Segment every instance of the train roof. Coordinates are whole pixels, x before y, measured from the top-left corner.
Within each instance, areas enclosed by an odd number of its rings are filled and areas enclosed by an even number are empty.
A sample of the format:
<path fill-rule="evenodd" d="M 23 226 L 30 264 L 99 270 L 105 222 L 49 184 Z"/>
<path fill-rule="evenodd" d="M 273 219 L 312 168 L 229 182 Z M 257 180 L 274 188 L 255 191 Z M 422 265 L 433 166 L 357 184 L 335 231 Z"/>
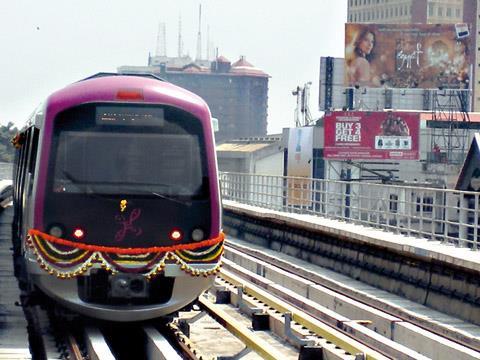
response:
<path fill-rule="evenodd" d="M 135 104 L 168 104 L 182 109 L 191 113 L 197 117 L 203 119 L 210 117 L 210 112 L 205 101 L 197 95 L 185 89 L 168 82 L 152 74 L 128 74 L 106 73 L 99 73 L 71 84 L 51 94 L 47 100 L 47 121 L 51 121 L 56 114 L 68 108 L 83 104 L 97 102 L 125 102 Z"/>
<path fill-rule="evenodd" d="M 154 74 L 150 73 L 127 73 L 129 72 L 123 73 L 118 73 L 104 72 L 100 72 L 78 81 L 83 81 L 97 78 L 113 76 L 132 76 L 148 78 L 157 80 L 162 81 L 166 81 L 166 80 Z"/>

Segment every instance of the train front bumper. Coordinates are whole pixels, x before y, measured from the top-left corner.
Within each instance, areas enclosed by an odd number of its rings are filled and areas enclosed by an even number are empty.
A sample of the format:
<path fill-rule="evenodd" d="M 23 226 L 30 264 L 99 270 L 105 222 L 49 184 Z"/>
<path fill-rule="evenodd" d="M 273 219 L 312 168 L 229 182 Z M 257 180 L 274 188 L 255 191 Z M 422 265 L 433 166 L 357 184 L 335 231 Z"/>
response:
<path fill-rule="evenodd" d="M 174 282 L 171 296 L 168 301 L 156 304 L 140 305 L 119 305 L 101 304 L 83 301 L 80 297 L 78 283 L 77 279 L 60 279 L 54 276 L 48 274 L 40 268 L 36 262 L 27 260 L 27 269 L 34 283 L 47 295 L 67 308 L 78 313 L 95 318 L 106 320 L 127 322 L 132 321 L 140 321 L 168 315 L 182 308 L 190 303 L 194 300 L 204 291 L 213 285 L 215 276 L 211 275 L 207 277 L 203 276 L 193 276 L 182 271 L 179 264 L 166 264 L 164 271 L 165 276 L 174 278 Z M 197 264 L 194 267 L 209 269 L 213 265 Z"/>

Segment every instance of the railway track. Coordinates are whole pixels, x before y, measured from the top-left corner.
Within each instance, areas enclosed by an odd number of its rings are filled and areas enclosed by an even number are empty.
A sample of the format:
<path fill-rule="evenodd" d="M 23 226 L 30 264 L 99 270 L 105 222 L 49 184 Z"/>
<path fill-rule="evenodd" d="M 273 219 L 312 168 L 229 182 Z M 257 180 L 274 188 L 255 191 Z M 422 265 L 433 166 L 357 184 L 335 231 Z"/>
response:
<path fill-rule="evenodd" d="M 28 311 L 35 312 L 35 325 L 32 334 L 36 339 L 33 345 L 33 359 L 37 359 L 102 360 L 135 359 L 150 359 L 179 360 L 183 358 L 159 330 L 150 324 L 145 323 L 133 324 L 98 322 L 80 317 L 74 320 L 57 319 L 48 311 L 43 308 L 37 307 Z"/>
<path fill-rule="evenodd" d="M 436 334 L 437 323 L 430 332 L 423 320 L 421 327 L 409 321 L 413 316 L 401 318 L 398 313 L 392 313 L 355 298 L 353 290 L 337 291 L 340 285 L 330 286 L 304 268 L 288 262 L 283 258 L 274 257 L 257 249 L 228 241 L 225 249 L 224 266 L 212 289 L 201 296 L 192 310 L 181 312 L 169 322 L 158 320 L 133 324 L 99 322 L 83 319 L 73 322 L 59 321 L 50 307 L 30 306 L 29 323 L 38 336 L 30 336 L 41 349 L 34 358 L 43 359 L 128 359 L 135 358 L 158 359 L 226 359 L 230 358 L 261 359 L 347 359 L 351 360 L 372 359 L 480 359 L 480 354 L 475 348 Z M 335 300 L 335 312 L 321 301 Z M 403 338 L 415 339 L 414 346 Z"/>
<path fill-rule="evenodd" d="M 254 283 L 257 288 L 276 296 L 324 322 L 370 346 L 388 357 L 396 358 L 415 359 L 419 357 L 441 359 L 480 359 L 478 340 L 448 328 L 437 321 L 382 301 L 378 298 L 369 298 L 361 291 L 357 291 L 349 285 L 340 283 L 320 275 L 311 270 L 284 257 L 273 256 L 259 248 L 244 245 L 227 240 L 223 275 L 234 274 L 234 284 L 241 286 L 243 281 Z"/>
<path fill-rule="evenodd" d="M 289 307 L 278 298 L 252 297 L 248 293 L 254 285 L 247 284 L 242 288 L 233 284 L 232 275 L 226 271 L 217 281 L 211 291 L 202 295 L 192 310 L 181 312 L 171 322 L 156 320 L 134 324 L 98 322 L 82 318 L 73 321 L 64 321 L 56 318 L 52 311 L 37 307 L 36 322 L 37 335 L 44 347 L 33 357 L 40 359 L 130 359 L 134 358 L 157 359 L 202 359 L 239 358 L 245 356 L 246 359 L 317 359 L 321 358 L 357 360 L 364 359 L 385 359 L 386 357 L 341 333 L 337 330 L 311 318 L 299 311 Z M 308 319 L 307 327 L 299 324 L 298 319 Z"/>

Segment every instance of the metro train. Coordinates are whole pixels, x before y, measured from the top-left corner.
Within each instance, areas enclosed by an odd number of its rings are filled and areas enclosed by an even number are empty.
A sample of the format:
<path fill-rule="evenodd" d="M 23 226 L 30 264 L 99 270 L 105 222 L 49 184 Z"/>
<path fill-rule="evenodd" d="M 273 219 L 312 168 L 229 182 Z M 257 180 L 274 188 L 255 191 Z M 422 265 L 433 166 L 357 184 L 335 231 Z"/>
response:
<path fill-rule="evenodd" d="M 16 149 L 13 185 L 14 218 L 12 227 L 16 273 L 27 294 L 39 291 L 73 312 L 100 319 L 119 321 L 136 321 L 169 315 L 191 303 L 212 284 L 221 264 L 224 236 L 221 230 L 221 207 L 212 118 L 207 104 L 198 96 L 152 75 L 125 75 L 100 73 L 70 85 L 54 93 L 35 111 L 21 131 L 12 141 Z"/>

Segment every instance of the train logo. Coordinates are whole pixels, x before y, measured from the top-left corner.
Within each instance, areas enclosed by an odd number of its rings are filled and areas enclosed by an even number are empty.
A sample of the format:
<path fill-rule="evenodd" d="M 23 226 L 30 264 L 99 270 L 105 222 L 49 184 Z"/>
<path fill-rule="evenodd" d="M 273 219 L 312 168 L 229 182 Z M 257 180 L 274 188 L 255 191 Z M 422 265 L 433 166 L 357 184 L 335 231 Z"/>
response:
<path fill-rule="evenodd" d="M 140 218 L 141 214 L 141 209 L 135 207 L 128 218 L 122 215 L 117 215 L 115 218 L 117 222 L 121 225 L 121 228 L 116 232 L 115 237 L 115 241 L 120 242 L 124 240 L 127 234 L 127 233 L 131 232 L 135 237 L 141 236 L 143 232 L 142 228 L 134 226 L 134 222 Z"/>

